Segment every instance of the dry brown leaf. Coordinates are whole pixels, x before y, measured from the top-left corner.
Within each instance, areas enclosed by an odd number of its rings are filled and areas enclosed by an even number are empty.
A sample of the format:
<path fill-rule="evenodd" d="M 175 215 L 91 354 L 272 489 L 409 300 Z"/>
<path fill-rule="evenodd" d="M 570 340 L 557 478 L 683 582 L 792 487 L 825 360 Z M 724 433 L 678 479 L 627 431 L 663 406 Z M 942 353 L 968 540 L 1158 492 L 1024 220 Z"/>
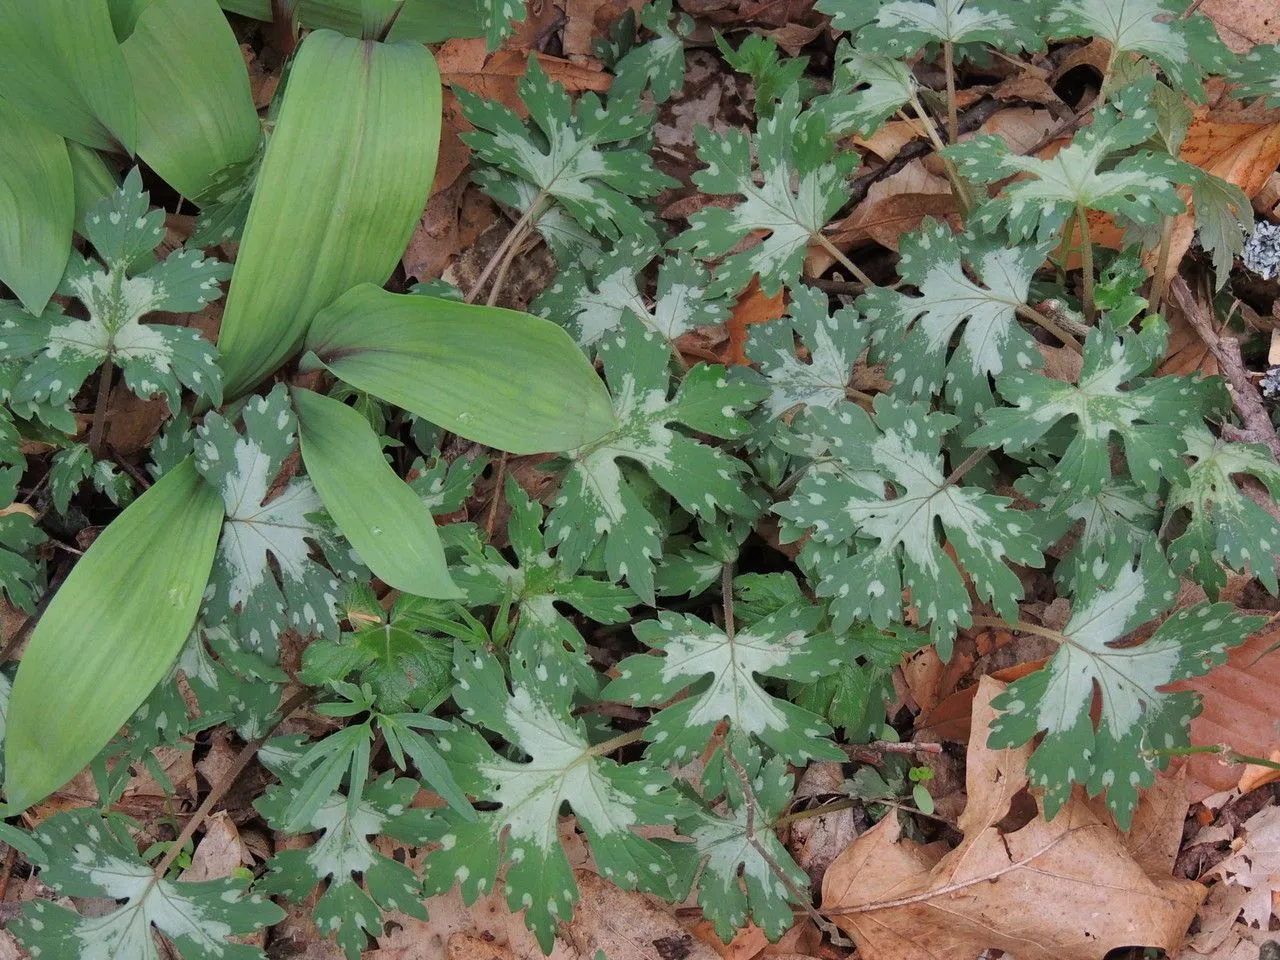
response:
<path fill-rule="evenodd" d="M 453 184 L 432 196 L 428 201 L 422 217 L 415 228 L 401 261 L 407 277 L 422 281 L 439 278 L 451 260 L 461 249 L 459 214 L 463 194 L 469 184 L 465 178 L 457 177 Z"/>
<path fill-rule="evenodd" d="M 1249 895 L 1240 902 L 1240 918 L 1247 924 L 1267 930 L 1273 910 L 1272 901 L 1273 891 L 1280 891 L 1280 807 L 1268 806 L 1256 813 L 1243 824 L 1244 842 L 1234 853 L 1215 867 L 1208 875 L 1218 877 L 1222 883 L 1247 890 Z"/>
<path fill-rule="evenodd" d="M 853 809 L 843 809 L 821 816 L 813 816 L 798 820 L 791 825 L 786 844 L 798 866 L 809 875 L 811 882 L 818 884 L 835 857 L 857 837 L 858 828 Z M 822 797 L 842 794 L 845 777 L 840 764 L 831 762 L 816 762 L 810 764 L 801 776 L 796 789 L 795 802 L 813 800 L 818 803 Z"/>
<path fill-rule="evenodd" d="M 746 365 L 751 362 L 744 352 L 749 336 L 748 326 L 780 318 L 786 311 L 784 295 L 781 289 L 773 296 L 765 295 L 760 288 L 757 277 L 753 277 L 751 282 L 738 297 L 735 305 L 726 323 L 728 342 L 723 362 L 730 365 Z"/>
<path fill-rule="evenodd" d="M 854 145 L 870 151 L 886 162 L 893 159 L 905 145 L 921 135 L 920 125 L 912 121 L 902 120 L 892 120 L 883 124 L 868 137 L 856 136 L 851 140 Z"/>
<path fill-rule="evenodd" d="M 1191 722 L 1190 741 L 1196 744 L 1225 744 L 1245 755 L 1265 757 L 1280 748 L 1280 723 L 1277 719 L 1276 705 L 1280 700 L 1280 652 L 1264 655 L 1269 648 L 1280 641 L 1280 627 L 1255 634 L 1242 645 L 1230 651 L 1227 662 L 1205 676 L 1171 685 L 1170 690 L 1194 690 L 1201 694 L 1202 712 Z M 1188 798 L 1193 802 L 1237 786 L 1241 778 L 1241 767 L 1225 765 L 1215 754 L 1197 754 L 1186 759 Z"/>
<path fill-rule="evenodd" d="M 1016 153 L 1025 153 L 1038 143 L 1057 126 L 1057 122 L 1049 111 L 1025 107 L 1002 110 L 988 118 L 979 129 L 977 133 L 999 135 L 1004 139 L 1010 151 Z"/>
<path fill-rule="evenodd" d="M 967 777 L 968 804 L 958 823 L 965 837 L 959 846 L 935 861 L 932 852 L 900 837 L 899 819 L 890 816 L 855 841 L 829 869 L 823 884 L 823 910 L 854 940 L 864 960 L 916 960 L 974 956 L 990 947 L 1013 953 L 1021 960 L 1101 960 L 1111 948 L 1139 945 L 1177 949 L 1206 891 L 1198 883 L 1147 873 L 1126 847 L 1126 841 L 1110 823 L 1100 820 L 1078 794 L 1048 823 L 1040 815 L 1003 833 L 1000 827 L 1027 786 L 1026 765 L 1032 747 L 996 751 L 986 747 L 987 732 L 995 714 L 989 702 L 1005 685 L 983 677 L 974 705 Z"/>
<path fill-rule="evenodd" d="M 242 842 L 237 828 L 226 811 L 219 811 L 207 819 L 203 838 L 195 848 L 190 867 L 182 873 L 182 881 L 203 881 L 227 877 L 238 867 L 252 865 L 253 859 Z"/>
<path fill-rule="evenodd" d="M 490 55 L 486 50 L 484 38 L 450 39 L 437 50 L 436 57 L 443 84 L 460 86 L 484 98 L 497 101 L 524 118 L 528 113 L 518 93 L 518 83 L 528 70 L 528 50 L 502 48 Z M 537 59 L 540 68 L 553 80 L 562 85 L 571 93 L 587 91 L 606 92 L 611 84 L 611 76 L 598 68 L 539 53 Z"/>
<path fill-rule="evenodd" d="M 1214 22 L 1224 43 L 1235 53 L 1247 53 L 1253 45 L 1280 43 L 1280 9 L 1274 0 L 1205 0 L 1198 10 Z"/>

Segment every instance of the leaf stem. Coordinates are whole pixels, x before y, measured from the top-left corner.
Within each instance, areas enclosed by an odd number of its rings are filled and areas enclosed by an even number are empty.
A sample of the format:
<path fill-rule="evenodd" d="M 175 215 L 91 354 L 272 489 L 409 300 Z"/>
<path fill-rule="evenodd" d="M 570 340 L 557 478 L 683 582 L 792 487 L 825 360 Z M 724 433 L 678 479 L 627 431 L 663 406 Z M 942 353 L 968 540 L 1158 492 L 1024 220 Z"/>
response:
<path fill-rule="evenodd" d="M 1153 756 L 1168 757 L 1201 754 L 1220 754 L 1223 762 L 1229 764 L 1247 764 L 1260 766 L 1270 769 L 1280 770 L 1280 762 L 1265 758 L 1239 753 L 1225 744 L 1216 744 L 1166 748 L 1149 748 L 1143 752 Z"/>
<path fill-rule="evenodd" d="M 865 287 L 870 287 L 875 285 L 873 281 L 823 234 L 817 232 L 811 235 L 828 253 L 860 283 Z"/>
<path fill-rule="evenodd" d="M 465 302 L 473 304 L 493 272 L 511 257 L 512 249 L 522 238 L 528 228 L 542 212 L 542 207 L 548 195 L 544 192 L 539 192 L 514 224 L 511 230 L 501 243 L 465 296 Z"/>
<path fill-rule="evenodd" d="M 591 747 L 585 752 L 584 756 L 591 757 L 598 757 L 605 756 L 642 739 L 645 729 L 641 727 L 618 735 Z"/>
<path fill-rule="evenodd" d="M 1059 631 L 1050 628 L 1020 620 L 1008 621 L 995 617 L 979 616 L 973 616 L 972 621 L 974 626 L 986 627 L 1000 629 L 1008 629 L 1013 631 L 1041 636 L 1052 640 L 1060 644 L 1068 644 L 1070 641 L 1068 637 Z"/>
<path fill-rule="evenodd" d="M 1091 325 L 1096 324 L 1096 309 L 1094 301 L 1094 268 L 1091 235 L 1086 212 L 1084 205 L 1078 204 L 1076 212 L 1081 234 L 1080 248 L 1083 280 L 1083 310 L 1086 321 Z"/>
<path fill-rule="evenodd" d="M 954 66 L 954 47 L 952 42 L 948 40 L 943 43 L 944 66 L 946 82 L 948 117 L 948 141 L 953 144 L 958 141 L 958 120 L 955 71 Z"/>
<path fill-rule="evenodd" d="M 921 103 L 916 93 L 912 91 L 910 95 L 910 102 L 916 114 L 920 119 L 927 135 L 936 150 L 944 168 L 944 172 L 952 188 L 953 194 L 960 209 L 962 219 L 967 219 L 972 210 L 973 206 L 966 184 L 949 158 L 943 153 L 945 146 L 935 124 Z"/>
<path fill-rule="evenodd" d="M 109 351 L 100 368 L 97 396 L 88 441 L 89 446 L 94 458 L 98 460 L 101 456 L 114 366 L 111 353 Z"/>
<path fill-rule="evenodd" d="M 1149 315 L 1153 316 L 1159 313 L 1166 289 L 1168 274 L 1168 263 L 1172 238 L 1173 218 L 1167 216 L 1162 219 L 1161 233 L 1152 283 L 1148 297 L 1149 305 L 1148 309 Z"/>
<path fill-rule="evenodd" d="M 987 455 L 992 452 L 992 447 L 981 447 L 972 452 L 969 456 L 946 477 L 941 489 L 955 485 Z"/>
<path fill-rule="evenodd" d="M 1017 314 L 1041 327 L 1066 346 L 1078 353 L 1082 353 L 1083 349 L 1079 341 L 1070 333 L 1062 328 L 1058 323 L 1026 304 L 1017 304 L 1014 309 Z"/>

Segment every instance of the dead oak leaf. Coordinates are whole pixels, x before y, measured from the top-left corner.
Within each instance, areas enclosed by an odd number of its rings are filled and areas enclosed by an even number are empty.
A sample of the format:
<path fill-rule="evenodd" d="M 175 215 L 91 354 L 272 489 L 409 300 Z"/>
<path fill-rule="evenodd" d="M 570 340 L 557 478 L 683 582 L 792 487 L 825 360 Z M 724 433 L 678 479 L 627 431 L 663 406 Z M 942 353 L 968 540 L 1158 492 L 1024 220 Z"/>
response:
<path fill-rule="evenodd" d="M 1006 950 L 1024 960 L 1100 960 L 1114 947 L 1143 945 L 1176 950 L 1206 891 L 1200 884 L 1171 878 L 1167 873 L 1149 874 L 1131 853 L 1122 835 L 1107 821 L 1100 819 L 1080 796 L 1073 798 L 1050 823 L 1042 817 L 1011 816 L 1028 807 L 1026 767 L 1031 748 L 996 751 L 985 746 L 994 713 L 989 702 L 1005 685 L 983 677 L 974 703 L 967 775 L 968 804 L 958 822 L 965 839 L 943 856 L 900 837 L 899 819 L 890 816 L 855 841 L 830 867 L 823 882 L 823 911 L 853 939 L 865 960 L 918 960 L 975 955 L 990 948 Z"/>
<path fill-rule="evenodd" d="M 1245 923 L 1267 929 L 1272 912 L 1272 891 L 1280 891 L 1280 807 L 1268 806 L 1256 813 L 1243 824 L 1244 842 L 1234 853 L 1216 866 L 1210 875 L 1219 877 L 1225 883 L 1249 891 L 1240 904 L 1240 917 Z"/>

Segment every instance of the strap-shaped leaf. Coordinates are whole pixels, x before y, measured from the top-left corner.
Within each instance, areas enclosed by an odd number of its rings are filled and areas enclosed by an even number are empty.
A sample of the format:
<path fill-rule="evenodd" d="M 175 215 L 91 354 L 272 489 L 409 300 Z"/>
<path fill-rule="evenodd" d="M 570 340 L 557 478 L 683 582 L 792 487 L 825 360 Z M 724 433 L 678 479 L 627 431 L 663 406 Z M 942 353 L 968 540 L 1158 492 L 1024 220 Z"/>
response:
<path fill-rule="evenodd" d="M 474 441 L 515 453 L 560 452 L 596 440 L 617 425 L 604 383 L 565 331 L 552 322 L 513 310 L 460 303 L 433 297 L 389 293 L 369 283 L 350 290 L 316 317 L 305 344 L 329 370 L 348 383 Z"/>
<path fill-rule="evenodd" d="M 353 409 L 340 402 L 305 389 L 294 389 L 292 394 L 299 421 L 301 453 L 307 472 L 340 530 L 375 575 L 394 588 L 420 596 L 449 598 L 461 595 L 448 576 L 445 558 L 433 517 L 417 495 L 386 463 L 379 443 L 366 420 Z"/>
<path fill-rule="evenodd" d="M 215 0 L 151 0 L 138 18 L 128 39 L 121 46 L 134 87 L 138 118 L 138 152 L 147 164 L 187 198 L 204 192 L 220 169 L 249 158 L 258 146 L 260 126 L 251 95 L 246 67 L 237 41 Z"/>
<path fill-rule="evenodd" d="M 123 725 L 170 668 L 192 628 L 212 563 L 224 510 L 216 490 L 203 482 L 189 458 L 164 476 L 126 510 L 99 537 L 79 561 L 34 630 L 16 678 L 8 716 L 5 790 L 8 807 L 16 812 L 42 799 L 77 773 Z"/>
<path fill-rule="evenodd" d="M 434 173 L 440 126 L 440 77 L 430 54 L 420 45 L 371 43 L 320 30 L 308 35 L 295 58 L 275 130 L 267 147 L 234 272 L 219 337 L 229 397 L 238 396 L 266 376 L 300 345 L 308 325 L 319 311 L 351 287 L 363 282 L 384 283 L 395 267 L 422 212 Z"/>
<path fill-rule="evenodd" d="M 106 0 L 0 0 L 0 63 L 4 63 L 4 99 L 59 134 L 97 148 L 134 150 L 137 126 L 132 84 L 114 32 Z"/>
<path fill-rule="evenodd" d="M 433 43 L 454 38 L 475 37 L 484 34 L 484 29 L 477 3 L 454 0 L 406 0 L 387 37 L 391 42 L 410 41 Z M 301 23 L 308 27 L 334 30 L 352 37 L 362 37 L 364 28 L 364 0 L 307 0 L 294 6 Z M 273 17 L 271 0 L 218 0 L 224 9 L 260 20 L 271 21 Z"/>
<path fill-rule="evenodd" d="M 75 210 L 73 173 L 64 139 L 0 98 L 0 280 L 10 288 L 30 313 L 42 313 L 64 272 L 70 250 Z"/>

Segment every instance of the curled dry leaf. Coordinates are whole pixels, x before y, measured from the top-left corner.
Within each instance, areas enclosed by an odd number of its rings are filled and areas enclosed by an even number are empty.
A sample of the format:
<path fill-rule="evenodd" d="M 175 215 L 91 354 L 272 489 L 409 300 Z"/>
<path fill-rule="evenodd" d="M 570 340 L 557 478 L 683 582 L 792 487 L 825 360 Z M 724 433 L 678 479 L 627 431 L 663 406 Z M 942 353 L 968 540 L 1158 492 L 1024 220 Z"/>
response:
<path fill-rule="evenodd" d="M 928 958 L 974 956 L 991 947 L 1011 952 L 1021 960 L 1100 960 L 1114 947 L 1144 945 L 1175 951 L 1206 892 L 1201 885 L 1143 869 L 1153 859 L 1149 851 L 1140 861 L 1119 832 L 1078 795 L 1049 823 L 1038 812 L 1029 819 L 1026 767 L 1031 747 L 994 751 L 986 746 L 987 732 L 995 714 L 989 702 L 1005 685 L 984 677 L 974 704 L 967 776 L 968 804 L 958 823 L 965 837 L 959 846 L 939 858 L 901 836 L 898 818 L 891 816 L 860 837 L 830 867 L 823 882 L 823 910 L 853 939 L 865 960 L 924 960 Z M 1181 822 L 1184 805 L 1167 812 Z"/>

